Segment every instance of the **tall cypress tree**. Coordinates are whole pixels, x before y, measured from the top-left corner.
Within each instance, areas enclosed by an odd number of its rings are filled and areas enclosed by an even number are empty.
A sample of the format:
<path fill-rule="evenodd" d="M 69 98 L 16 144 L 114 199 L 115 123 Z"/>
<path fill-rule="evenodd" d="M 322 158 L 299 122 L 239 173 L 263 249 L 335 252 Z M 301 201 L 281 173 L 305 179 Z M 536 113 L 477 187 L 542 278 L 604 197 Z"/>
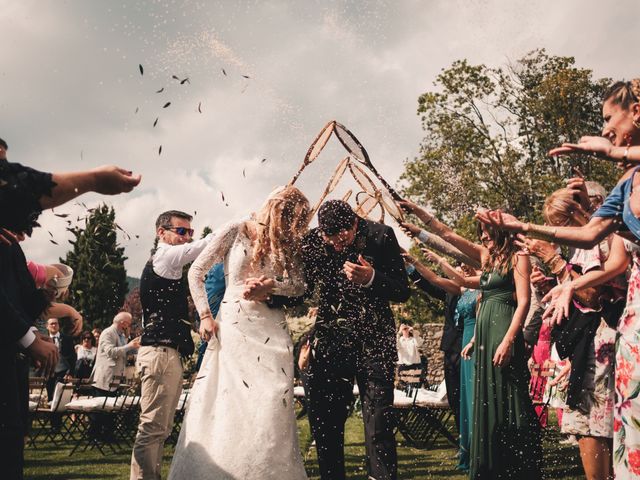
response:
<path fill-rule="evenodd" d="M 84 228 L 76 227 L 71 230 L 75 237 L 70 243 L 74 246 L 61 261 L 74 269 L 74 278 L 70 288 L 71 302 L 85 316 L 85 325 L 103 328 L 110 325 L 113 317 L 122 308 L 128 289 L 126 277 L 124 249 L 117 244 L 115 213 L 113 208 L 104 204 L 88 211 L 91 213 L 84 220 Z"/>

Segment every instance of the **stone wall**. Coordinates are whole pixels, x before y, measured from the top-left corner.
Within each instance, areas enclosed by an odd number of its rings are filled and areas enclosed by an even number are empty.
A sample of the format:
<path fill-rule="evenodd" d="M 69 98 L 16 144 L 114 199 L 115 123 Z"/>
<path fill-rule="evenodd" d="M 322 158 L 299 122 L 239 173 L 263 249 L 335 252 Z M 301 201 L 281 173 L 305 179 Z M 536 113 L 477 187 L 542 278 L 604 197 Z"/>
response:
<path fill-rule="evenodd" d="M 443 352 L 439 349 L 443 331 L 443 324 L 439 323 L 426 323 L 419 326 L 420 333 L 424 341 L 420 352 L 428 359 L 427 376 L 427 383 L 430 385 L 438 385 L 444 380 L 444 361 Z"/>

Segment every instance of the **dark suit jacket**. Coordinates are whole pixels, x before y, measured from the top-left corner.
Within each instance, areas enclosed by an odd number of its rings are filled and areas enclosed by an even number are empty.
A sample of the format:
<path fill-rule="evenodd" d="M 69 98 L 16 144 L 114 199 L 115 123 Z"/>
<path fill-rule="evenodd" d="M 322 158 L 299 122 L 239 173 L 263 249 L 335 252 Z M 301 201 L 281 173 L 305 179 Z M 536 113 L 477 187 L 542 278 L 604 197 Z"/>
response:
<path fill-rule="evenodd" d="M 281 297 L 272 297 L 272 306 L 300 303 L 305 298 L 318 294 L 318 314 L 312 337 L 315 361 L 326 360 L 326 368 L 342 372 L 347 375 L 364 368 L 369 374 L 392 378 L 397 355 L 395 336 L 395 324 L 389 301 L 404 302 L 410 297 L 410 288 L 397 241 L 393 230 L 385 225 L 359 218 L 355 241 L 340 253 L 324 243 L 319 229 L 313 229 L 303 238 L 302 257 L 307 285 L 306 296 L 292 300 Z M 345 261 L 357 262 L 360 254 L 374 267 L 375 273 L 372 285 L 367 288 L 349 282 L 343 271 Z"/>
<path fill-rule="evenodd" d="M 64 374 L 72 374 L 75 367 L 76 360 L 77 358 L 72 337 L 69 336 L 62 333 L 60 333 L 60 361 L 65 360 L 67 368 Z"/>
<path fill-rule="evenodd" d="M 411 275 L 414 284 L 430 296 L 444 302 L 445 306 L 444 314 L 445 320 L 440 346 L 440 350 L 447 352 L 460 353 L 462 348 L 462 338 L 464 326 L 461 321 L 456 327 L 455 322 L 455 316 L 457 304 L 460 296 L 447 293 L 446 291 L 428 282 L 415 270 Z"/>

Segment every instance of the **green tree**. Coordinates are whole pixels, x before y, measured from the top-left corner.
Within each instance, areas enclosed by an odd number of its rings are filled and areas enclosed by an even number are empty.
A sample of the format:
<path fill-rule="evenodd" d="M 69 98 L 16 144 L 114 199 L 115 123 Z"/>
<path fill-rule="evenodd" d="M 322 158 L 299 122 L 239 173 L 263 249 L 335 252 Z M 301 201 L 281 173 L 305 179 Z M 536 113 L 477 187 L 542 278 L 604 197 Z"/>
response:
<path fill-rule="evenodd" d="M 418 111 L 425 134 L 418 157 L 406 162 L 402 178 L 407 196 L 431 207 L 439 218 L 469 234 L 474 227 L 470 219 L 478 206 L 503 208 L 524 219 L 539 221 L 544 198 L 553 191 L 564 186 L 564 180 L 573 175 L 571 167 L 578 166 L 588 179 L 600 182 L 607 188 L 612 188 L 616 178 L 615 165 L 586 156 L 551 158 L 546 152 L 566 141 L 576 141 L 584 134 L 598 134 L 601 129 L 601 99 L 610 79 L 593 80 L 591 70 L 576 67 L 574 57 L 549 56 L 544 50 L 535 50 L 513 63 L 497 68 L 470 64 L 465 60 L 456 61 L 437 77 L 434 90 L 420 95 Z"/>
<path fill-rule="evenodd" d="M 599 134 L 602 125 L 601 106 L 603 92 L 610 83 L 609 79 L 594 79 L 591 70 L 577 67 L 573 57 L 550 56 L 542 49 L 533 51 L 516 61 L 497 68 L 480 65 L 471 65 L 465 60 L 457 61 L 439 74 L 432 89 L 418 98 L 418 111 L 425 134 L 417 157 L 406 162 L 402 180 L 405 194 L 415 201 L 431 208 L 435 215 L 470 239 L 476 240 L 476 223 L 473 218 L 477 206 L 505 209 L 522 219 L 540 222 L 544 198 L 553 191 L 565 185 L 565 179 L 574 176 L 572 167 L 578 167 L 588 179 L 600 182 L 607 189 L 611 189 L 619 175 L 613 164 L 587 156 L 551 158 L 546 152 L 566 141 L 576 141 L 584 134 Z M 441 314 L 440 306 L 415 295 L 403 310 L 404 318 L 421 322 Z"/>
<path fill-rule="evenodd" d="M 71 243 L 73 247 L 61 261 L 74 269 L 74 277 L 70 288 L 71 302 L 83 315 L 87 326 L 103 328 L 111 324 L 113 317 L 122 307 L 128 290 L 126 275 L 124 249 L 117 245 L 115 215 L 114 208 L 103 205 L 89 210 L 89 214 L 84 220 L 84 228 L 76 227 L 71 230 L 75 238 Z"/>

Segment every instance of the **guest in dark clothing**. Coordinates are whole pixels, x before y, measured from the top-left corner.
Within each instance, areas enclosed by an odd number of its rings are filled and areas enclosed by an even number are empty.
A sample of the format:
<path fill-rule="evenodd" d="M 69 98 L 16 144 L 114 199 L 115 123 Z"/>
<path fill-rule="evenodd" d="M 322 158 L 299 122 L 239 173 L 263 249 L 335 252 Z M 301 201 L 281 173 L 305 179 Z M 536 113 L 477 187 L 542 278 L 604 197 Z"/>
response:
<path fill-rule="evenodd" d="M 46 386 L 48 401 L 52 402 L 57 383 L 64 383 L 66 378 L 70 377 L 75 366 L 76 356 L 72 337 L 71 337 L 60 332 L 60 326 L 58 318 L 50 318 L 47 322 L 47 328 L 49 336 L 58 349 L 59 353 L 59 359 L 55 367 L 54 372 L 47 380 Z M 60 430 L 62 419 L 61 415 L 57 414 L 51 416 L 51 424 L 54 430 Z"/>
<path fill-rule="evenodd" d="M 28 271 L 25 257 L 12 232 L 29 234 L 37 224 L 35 220 L 42 209 L 55 207 L 89 191 L 107 194 L 113 194 L 129 191 L 139 183 L 140 176 L 133 177 L 130 172 L 114 167 L 101 167 L 90 171 L 58 174 L 44 173 L 6 160 L 7 143 L 0 138 L 0 312 L 2 316 L 4 329 L 0 345 L 0 463 L 3 469 L 3 479 L 22 479 L 24 435 L 26 430 L 28 406 L 28 364 L 18 357 L 18 349 L 22 348 L 47 374 L 53 371 L 58 361 L 58 351 L 54 344 L 41 338 L 34 330 L 33 322 L 46 309 L 48 302 L 41 291 L 37 290 L 33 278 Z"/>
<path fill-rule="evenodd" d="M 460 295 L 451 294 L 424 279 L 415 268 L 410 268 L 409 276 L 415 285 L 430 296 L 444 302 L 445 309 L 444 314 L 445 321 L 439 349 L 444 353 L 444 370 L 448 404 L 454 413 L 456 424 L 459 432 L 460 398 L 460 354 L 462 347 L 462 338 L 464 325 L 456 321 L 456 308 Z"/>

